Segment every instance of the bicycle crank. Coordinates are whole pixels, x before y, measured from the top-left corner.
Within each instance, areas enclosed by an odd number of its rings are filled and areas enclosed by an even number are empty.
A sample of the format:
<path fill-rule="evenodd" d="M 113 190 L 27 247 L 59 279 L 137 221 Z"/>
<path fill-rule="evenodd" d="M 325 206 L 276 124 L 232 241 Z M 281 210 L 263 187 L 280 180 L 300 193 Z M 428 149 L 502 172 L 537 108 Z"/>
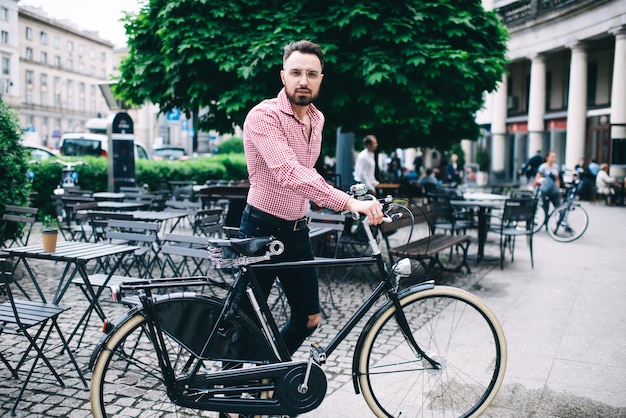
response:
<path fill-rule="evenodd" d="M 226 370 L 196 376 L 192 379 L 179 379 L 176 385 L 181 388 L 180 395 L 171 400 L 180 406 L 203 410 L 248 414 L 272 415 L 294 415 L 308 412 L 318 407 L 323 400 L 327 389 L 327 382 L 325 374 L 317 364 L 309 364 L 304 361 L 262 365 L 255 367 Z M 301 390 L 309 366 L 307 391 Z"/>

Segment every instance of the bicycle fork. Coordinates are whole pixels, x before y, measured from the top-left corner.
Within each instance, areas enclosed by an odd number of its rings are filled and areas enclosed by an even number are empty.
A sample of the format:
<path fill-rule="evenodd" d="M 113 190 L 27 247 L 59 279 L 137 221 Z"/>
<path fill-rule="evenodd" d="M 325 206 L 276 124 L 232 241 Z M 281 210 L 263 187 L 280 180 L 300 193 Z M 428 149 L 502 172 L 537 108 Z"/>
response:
<path fill-rule="evenodd" d="M 428 361 L 435 370 L 440 370 L 442 366 L 439 362 L 430 357 L 420 348 L 419 344 L 415 341 L 397 294 L 393 293 L 390 297 L 395 308 L 395 312 L 394 316 L 398 324 L 407 343 L 414 353 L 417 356 Z"/>

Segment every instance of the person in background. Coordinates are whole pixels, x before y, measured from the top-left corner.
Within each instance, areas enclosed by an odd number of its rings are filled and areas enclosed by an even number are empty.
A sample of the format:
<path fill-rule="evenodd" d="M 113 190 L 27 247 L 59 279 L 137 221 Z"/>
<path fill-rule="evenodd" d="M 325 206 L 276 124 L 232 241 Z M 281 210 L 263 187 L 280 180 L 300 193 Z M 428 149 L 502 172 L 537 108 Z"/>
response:
<path fill-rule="evenodd" d="M 414 170 L 418 177 L 421 176 L 422 173 L 423 161 L 422 157 L 419 155 L 417 155 L 414 160 L 413 162 L 414 168 Z"/>
<path fill-rule="evenodd" d="M 310 260 L 314 258 L 312 247 L 308 232 L 306 215 L 312 201 L 321 207 L 365 214 L 371 224 L 376 225 L 382 222 L 383 216 L 380 202 L 376 200 L 358 200 L 328 184 L 314 168 L 321 150 L 324 115 L 312 104 L 318 96 L 323 78 L 324 55 L 319 45 L 307 40 L 303 40 L 285 45 L 280 79 L 284 87 L 275 98 L 264 100 L 251 109 L 243 124 L 244 149 L 250 184 L 246 207 L 241 218 L 240 237 L 273 236 L 284 243 L 285 251 L 273 261 L 295 261 Z M 317 269 L 299 269 L 261 270 L 257 274 L 261 288 L 267 298 L 276 277 L 280 280 L 291 309 L 290 318 L 281 331 L 287 350 L 293 354 L 307 337 L 313 333 L 321 319 L 319 302 Z"/>
<path fill-rule="evenodd" d="M 542 155 L 540 150 L 537 150 L 535 154 L 527 160 L 527 161 L 522 167 L 520 171 L 525 175 L 528 181 L 535 178 L 539 167 L 544 161 L 544 157 Z"/>
<path fill-rule="evenodd" d="M 458 154 L 452 154 L 448 163 L 446 167 L 446 183 L 449 183 L 452 187 L 456 187 L 459 184 L 461 176 L 460 175 L 460 168 L 458 164 Z"/>
<path fill-rule="evenodd" d="M 427 168 L 424 176 L 420 179 L 419 183 L 425 193 L 437 190 L 439 183 L 434 174 L 433 169 Z"/>
<path fill-rule="evenodd" d="M 556 163 L 556 152 L 551 150 L 548 154 L 545 162 L 539 166 L 535 178 L 535 185 L 539 187 L 543 200 L 544 198 L 543 206 L 546 216 L 546 220 L 549 213 L 549 207 L 551 201 L 555 208 L 560 205 L 560 189 L 561 185 L 560 180 L 560 172 L 557 164 Z"/>
<path fill-rule="evenodd" d="M 597 193 L 603 195 L 608 196 L 609 203 L 614 203 L 615 198 L 618 198 L 619 190 L 617 186 L 615 178 L 611 177 L 608 173 L 609 173 L 609 168 L 608 164 L 604 163 L 600 165 L 600 169 L 596 177 L 596 189 Z"/>
<path fill-rule="evenodd" d="M 592 159 L 588 167 L 589 172 L 594 176 L 594 180 L 595 180 L 595 176 L 597 176 L 599 171 L 600 171 L 600 166 L 595 159 Z"/>
<path fill-rule="evenodd" d="M 356 183 L 364 183 L 370 194 L 376 196 L 376 187 L 379 183 L 375 176 L 375 171 L 376 163 L 374 154 L 378 147 L 378 143 L 377 138 L 373 135 L 366 135 L 363 140 L 364 148 L 358 155 L 356 159 L 353 175 Z"/>
<path fill-rule="evenodd" d="M 577 189 L 577 194 L 581 200 L 591 200 L 595 189 L 595 176 L 591 173 L 586 165 L 583 157 L 581 157 L 578 163 L 575 167 L 575 170 L 579 178 L 579 181 Z"/>

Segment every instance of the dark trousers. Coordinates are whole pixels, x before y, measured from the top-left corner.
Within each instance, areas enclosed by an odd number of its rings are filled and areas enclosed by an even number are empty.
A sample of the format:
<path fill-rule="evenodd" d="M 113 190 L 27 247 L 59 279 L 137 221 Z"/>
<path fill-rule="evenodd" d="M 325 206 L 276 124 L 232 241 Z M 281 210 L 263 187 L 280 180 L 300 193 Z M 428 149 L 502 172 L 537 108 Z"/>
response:
<path fill-rule="evenodd" d="M 269 296 L 274 281 L 278 278 L 284 291 L 291 309 L 291 315 L 286 325 L 282 328 L 281 334 L 291 355 L 298 349 L 306 338 L 311 335 L 315 328 L 307 328 L 308 316 L 320 313 L 317 270 L 313 268 L 296 268 L 298 269 L 260 270 L 255 270 L 256 274 L 265 297 Z M 240 238 L 250 237 L 273 236 L 284 243 L 285 250 L 282 255 L 272 258 L 272 262 L 310 260 L 314 258 L 311 242 L 308 235 L 308 227 L 305 226 L 295 232 L 277 219 L 275 223 L 268 214 L 261 219 L 253 214 L 256 212 L 248 207 L 243 212 L 240 230 Z"/>

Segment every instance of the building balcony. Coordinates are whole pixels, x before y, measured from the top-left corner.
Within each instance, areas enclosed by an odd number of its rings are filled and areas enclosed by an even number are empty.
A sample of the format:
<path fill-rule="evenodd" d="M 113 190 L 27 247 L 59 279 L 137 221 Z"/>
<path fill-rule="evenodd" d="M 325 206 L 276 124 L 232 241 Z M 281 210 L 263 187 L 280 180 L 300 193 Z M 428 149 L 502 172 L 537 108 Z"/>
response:
<path fill-rule="evenodd" d="M 510 28 L 525 23 L 539 20 L 544 21 L 561 17 L 567 14 L 579 11 L 592 5 L 596 6 L 607 1 L 597 0 L 520 0 L 498 7 L 496 1 L 496 12 L 502 19 L 504 24 Z"/>

